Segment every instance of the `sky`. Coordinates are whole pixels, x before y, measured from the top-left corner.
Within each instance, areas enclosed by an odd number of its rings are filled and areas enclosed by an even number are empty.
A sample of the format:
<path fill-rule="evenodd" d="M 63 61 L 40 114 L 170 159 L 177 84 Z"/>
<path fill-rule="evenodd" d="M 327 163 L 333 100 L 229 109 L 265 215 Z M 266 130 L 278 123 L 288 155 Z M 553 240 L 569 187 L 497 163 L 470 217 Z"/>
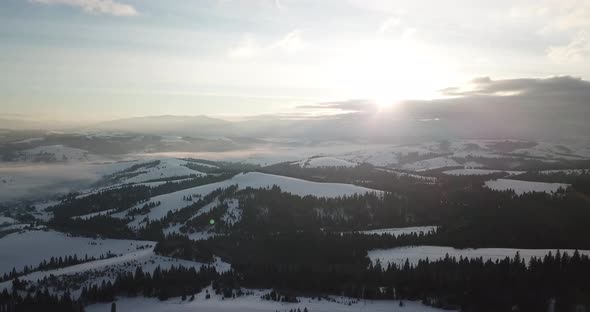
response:
<path fill-rule="evenodd" d="M 461 87 L 479 76 L 493 79 L 540 78 L 567 75 L 590 81 L 590 0 L 487 1 L 465 0 L 443 1 L 395 0 L 92 0 L 1 0 L 0 5 L 0 118 L 36 118 L 50 120 L 94 121 L 137 116 L 166 115 L 208 115 L 230 118 L 238 116 L 266 114 L 289 114 L 307 116 L 331 113 L 326 108 L 317 109 L 318 103 L 338 101 L 361 100 L 386 108 L 402 100 L 425 100 L 448 96 L 448 87 Z"/>

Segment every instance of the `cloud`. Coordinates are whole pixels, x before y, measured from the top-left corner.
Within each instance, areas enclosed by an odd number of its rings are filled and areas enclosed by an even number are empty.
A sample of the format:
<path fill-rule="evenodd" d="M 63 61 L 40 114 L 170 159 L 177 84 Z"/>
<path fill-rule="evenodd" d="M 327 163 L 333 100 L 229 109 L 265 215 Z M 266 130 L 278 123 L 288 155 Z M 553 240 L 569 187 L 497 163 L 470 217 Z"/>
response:
<path fill-rule="evenodd" d="M 286 35 L 281 39 L 269 47 L 271 51 L 272 50 L 280 50 L 289 53 L 294 53 L 298 52 L 302 50 L 307 46 L 306 42 L 302 39 L 300 31 L 296 30 L 291 32 Z"/>
<path fill-rule="evenodd" d="M 117 2 L 113 0 L 29 0 L 29 2 L 47 5 L 62 5 L 69 6 L 81 9 L 85 12 L 93 14 L 103 14 L 117 16 L 135 16 L 139 14 L 133 6 Z"/>
<path fill-rule="evenodd" d="M 548 0 L 529 5 L 512 7 L 509 14 L 511 18 L 540 22 L 542 26 L 537 33 L 542 36 L 548 36 L 559 34 L 570 38 L 569 43 L 557 45 L 551 43 L 546 50 L 546 56 L 555 62 L 562 63 L 567 63 L 587 61 L 590 56 L 590 1 L 563 0 Z"/>
<path fill-rule="evenodd" d="M 564 63 L 581 62 L 590 57 L 590 32 L 586 31 L 579 31 L 574 37 L 567 45 L 559 46 L 552 46 L 548 48 L 547 53 L 548 57 L 555 61 L 555 62 Z"/>
<path fill-rule="evenodd" d="M 590 82 L 577 78 L 569 76 L 558 76 L 544 79 L 532 78 L 507 79 L 501 80 L 493 80 L 488 77 L 482 77 L 473 79 L 468 85 L 462 88 L 456 87 L 447 88 L 440 91 L 445 95 L 470 97 L 468 96 L 499 96 L 503 97 L 508 96 L 539 97 L 543 96 L 572 97 L 574 98 L 579 97 L 590 99 Z"/>
<path fill-rule="evenodd" d="M 243 36 L 237 45 L 228 50 L 227 55 L 229 58 L 242 59 L 264 56 L 278 52 L 285 54 L 293 54 L 301 51 L 306 48 L 307 44 L 302 38 L 301 31 L 295 30 L 289 33 L 288 33 L 280 39 L 269 44 L 262 44 L 251 35 L 247 34 Z"/>
<path fill-rule="evenodd" d="M 560 31 L 573 30 L 590 27 L 590 2 L 586 1 L 566 0 L 549 0 L 547 1 L 540 1 L 534 4 L 526 5 L 517 5 L 510 8 L 509 12 L 509 16 L 516 19 L 541 20 L 543 23 L 543 28 L 540 32 Z"/>
<path fill-rule="evenodd" d="M 559 140 L 566 139 L 585 139 L 590 130 L 590 125 L 586 120 L 590 112 L 590 82 L 579 78 L 567 76 L 546 78 L 527 78 L 495 80 L 488 78 L 479 78 L 472 81 L 466 86 L 445 89 L 447 94 L 455 97 L 426 101 L 408 101 L 403 104 L 404 112 L 416 120 L 431 118 L 439 118 L 436 130 L 451 137 L 514 138 Z"/>
<path fill-rule="evenodd" d="M 397 17 L 392 16 L 388 18 L 381 24 L 381 25 L 378 31 L 379 33 L 384 34 L 389 33 L 391 32 L 401 24 L 401 20 Z"/>
<path fill-rule="evenodd" d="M 325 102 L 308 105 L 301 105 L 296 107 L 299 109 L 312 109 L 331 110 L 335 110 L 340 111 L 344 113 L 349 112 L 373 112 L 377 110 L 377 105 L 373 101 L 362 99 L 353 99 L 349 100 L 341 101 Z"/>
<path fill-rule="evenodd" d="M 60 193 L 67 193 L 74 190 L 87 187 L 98 180 L 103 176 L 97 172 L 97 165 L 79 163 L 61 164 L 22 164 L 0 163 L 0 203 L 23 199 L 32 200 L 37 200 Z"/>
<path fill-rule="evenodd" d="M 260 55 L 262 52 L 263 48 L 255 41 L 251 35 L 247 34 L 241 38 L 239 43 L 235 46 L 229 49 L 227 55 L 231 58 L 248 58 Z"/>

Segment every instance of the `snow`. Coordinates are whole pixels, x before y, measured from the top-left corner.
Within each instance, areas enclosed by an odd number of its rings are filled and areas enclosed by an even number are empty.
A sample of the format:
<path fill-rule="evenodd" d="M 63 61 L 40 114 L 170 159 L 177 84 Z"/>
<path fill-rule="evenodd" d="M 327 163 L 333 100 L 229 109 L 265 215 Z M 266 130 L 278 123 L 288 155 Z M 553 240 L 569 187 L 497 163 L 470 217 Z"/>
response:
<path fill-rule="evenodd" d="M 29 224 L 14 224 L 5 226 L 0 225 L 0 231 L 5 231 L 22 230 L 32 226 Z"/>
<path fill-rule="evenodd" d="M 38 231 L 27 231 L 20 233 L 13 233 L 0 238 L 0 274 L 11 271 L 14 267 L 20 272 L 25 265 L 30 266 L 36 266 L 44 260 L 48 260 L 53 257 L 78 255 L 78 258 L 82 258 L 86 255 L 97 258 L 109 252 L 119 254 L 135 250 L 139 246 L 149 245 L 154 246 L 154 242 L 147 241 L 127 240 L 105 239 L 97 239 L 82 237 L 73 237 L 63 233 L 52 231 Z"/>
<path fill-rule="evenodd" d="M 230 184 L 237 184 L 241 190 L 248 187 L 255 188 L 268 188 L 276 185 L 280 187 L 283 192 L 290 193 L 294 195 L 303 196 L 311 195 L 318 197 L 334 198 L 344 196 L 350 196 L 359 194 L 372 193 L 382 194 L 384 192 L 350 184 L 336 183 L 325 183 L 313 182 L 305 180 L 282 176 L 255 172 L 251 172 L 244 174 L 239 174 L 232 178 Z"/>
<path fill-rule="evenodd" d="M 103 163 L 73 162 L 71 161 L 66 163 L 4 163 L 0 162 L 0 202 L 24 199 L 28 201 L 39 201 L 55 197 L 55 195 L 68 193 L 74 191 L 80 191 L 88 187 L 99 180 L 105 175 L 128 168 L 139 162 Z"/>
<path fill-rule="evenodd" d="M 562 183 L 554 183 L 536 182 L 515 180 L 505 179 L 499 179 L 495 180 L 485 181 L 485 186 L 490 189 L 498 191 L 513 190 L 518 195 L 520 195 L 531 192 L 543 192 L 551 194 L 554 193 L 560 189 L 566 189 L 571 185 Z"/>
<path fill-rule="evenodd" d="M 218 166 L 206 163 L 204 163 L 196 161 L 192 161 L 189 159 L 187 159 L 187 163 L 188 162 L 195 165 L 199 166 L 206 167 L 214 169 L 218 169 L 219 168 Z"/>
<path fill-rule="evenodd" d="M 535 149 L 528 149 L 524 148 L 522 149 L 517 149 L 511 152 L 510 155 L 525 155 L 529 157 L 537 157 L 547 159 L 559 159 L 574 160 L 578 160 L 583 159 L 583 157 L 572 155 L 567 155 L 556 153 L 551 151 Z"/>
<path fill-rule="evenodd" d="M 42 146 L 29 149 L 22 151 L 22 153 L 26 158 L 30 158 L 40 154 L 52 154 L 56 161 L 66 160 L 70 160 L 83 161 L 88 159 L 88 151 L 80 149 L 68 147 L 63 145 L 53 145 L 49 146 Z"/>
<path fill-rule="evenodd" d="M 412 163 L 403 165 L 402 168 L 407 170 L 418 171 L 424 171 L 441 168 L 448 167 L 456 167 L 461 165 L 454 160 L 446 157 L 436 157 L 430 159 L 419 161 Z"/>
<path fill-rule="evenodd" d="M 175 136 L 163 136 L 160 141 L 166 143 L 189 143 L 182 138 L 183 137 Z"/>
<path fill-rule="evenodd" d="M 430 232 L 437 230 L 438 226 L 418 226 L 416 227 L 390 228 L 362 231 L 358 231 L 358 233 L 370 235 L 377 234 L 377 235 L 386 234 L 397 236 L 405 234 L 421 234 L 419 233 L 427 234 Z"/>
<path fill-rule="evenodd" d="M 220 205 L 225 204 L 229 207 L 221 218 L 221 221 L 228 225 L 235 225 L 241 221 L 243 211 L 239 207 L 239 201 L 236 199 L 224 199 L 222 204 L 218 198 L 216 198 L 201 208 L 186 221 L 189 221 L 203 214 L 211 212 L 214 209 L 219 207 Z M 217 233 L 215 232 L 212 226 L 204 230 L 191 233 L 186 236 L 192 240 L 203 240 L 223 234 Z M 186 235 L 179 230 L 186 223 L 175 223 L 164 229 L 164 234 L 167 235 L 175 234 Z"/>
<path fill-rule="evenodd" d="M 359 150 L 340 154 L 338 157 L 355 163 L 368 163 L 377 166 L 389 166 L 398 164 L 400 156 L 406 155 L 414 153 L 417 155 L 423 155 L 431 153 L 433 152 L 425 145 L 407 145 L 389 146 L 371 146 L 365 147 Z"/>
<path fill-rule="evenodd" d="M 4 225 L 18 223 L 18 221 L 10 217 L 0 216 L 0 225 Z"/>
<path fill-rule="evenodd" d="M 523 154 L 529 156 L 536 157 L 540 157 L 548 159 L 557 159 L 578 160 L 588 156 L 584 153 L 583 148 L 581 151 L 578 147 L 572 146 L 568 146 L 564 144 L 555 144 L 548 142 L 538 142 L 537 145 L 531 148 L 525 148 L 517 149 L 511 152 L 511 154 Z"/>
<path fill-rule="evenodd" d="M 419 180 L 422 180 L 429 183 L 436 183 L 437 180 L 436 177 L 431 177 L 423 176 L 415 174 L 407 173 L 388 169 L 380 168 L 376 168 L 376 170 L 383 171 L 394 174 L 398 177 L 404 177 L 411 178 Z"/>
<path fill-rule="evenodd" d="M 26 144 L 38 141 L 41 141 L 45 139 L 41 137 L 37 137 L 39 138 L 31 138 L 20 141 L 14 142 L 11 143 L 13 144 Z"/>
<path fill-rule="evenodd" d="M 468 161 L 464 163 L 463 164 L 464 168 L 466 169 L 479 168 L 484 167 L 486 166 L 482 164 L 477 162 L 472 161 Z"/>
<path fill-rule="evenodd" d="M 188 235 L 188 238 L 193 241 L 206 240 L 212 237 L 218 236 L 223 234 L 216 233 L 211 230 L 206 230 L 204 231 L 195 232 L 193 233 Z"/>
<path fill-rule="evenodd" d="M 191 205 L 201 197 L 206 195 L 218 189 L 223 189 L 233 185 L 237 185 L 239 189 L 252 188 L 269 188 L 275 185 L 279 186 L 283 192 L 290 193 L 294 195 L 303 196 L 311 195 L 318 197 L 334 198 L 344 196 L 350 196 L 358 194 L 374 193 L 378 195 L 384 194 L 382 191 L 366 188 L 349 184 L 335 183 L 324 183 L 314 182 L 293 178 L 256 172 L 249 172 L 236 175 L 232 178 L 227 180 L 187 189 L 150 198 L 150 202 L 160 202 L 160 205 L 151 209 L 149 213 L 145 215 L 136 216 L 136 219 L 129 224 L 131 228 L 143 227 L 142 220 L 146 217 L 153 221 L 161 219 L 166 216 L 169 211 L 175 211 Z M 112 216 L 124 218 L 127 211 L 123 211 Z M 140 208 L 146 203 L 141 203 L 129 209 Z M 187 201 L 182 198 L 187 196 L 191 196 L 192 200 Z"/>
<path fill-rule="evenodd" d="M 134 272 L 137 267 L 141 266 L 143 271 L 151 273 L 159 266 L 162 269 L 168 269 L 173 266 L 182 266 L 188 268 L 193 267 L 198 270 L 203 265 L 209 265 L 206 263 L 186 260 L 156 255 L 152 248 L 141 249 L 116 257 L 88 262 L 57 269 L 45 271 L 37 271 L 18 278 L 22 280 L 36 281 L 52 275 L 57 276 L 70 275 L 90 271 L 105 272 L 111 268 L 123 269 L 128 272 Z M 232 266 L 220 260 L 217 256 L 214 262 L 210 264 L 219 272 L 227 272 Z M 0 285 L 1 290 L 3 285 Z"/>
<path fill-rule="evenodd" d="M 489 259 L 494 261 L 504 259 L 507 257 L 513 258 L 518 251 L 522 260 L 528 262 L 533 257 L 542 257 L 551 252 L 554 256 L 558 249 L 522 249 L 500 248 L 459 249 L 450 247 L 428 246 L 412 246 L 410 247 L 401 247 L 389 249 L 377 249 L 368 251 L 368 256 L 374 264 L 378 258 L 382 265 L 389 263 L 404 264 L 407 258 L 409 263 L 415 265 L 420 260 L 428 259 L 432 261 L 444 258 L 447 253 L 450 257 L 461 258 L 481 258 L 485 261 Z M 567 249 L 563 249 L 559 252 L 566 252 L 571 256 L 575 250 Z M 579 250 L 579 254 L 590 255 L 590 250 Z"/>
<path fill-rule="evenodd" d="M 590 174 L 590 169 L 559 169 L 555 170 L 543 170 L 538 172 L 541 174 L 549 175 L 556 174 L 573 175 L 577 175 Z"/>
<path fill-rule="evenodd" d="M 241 220 L 243 211 L 239 208 L 239 201 L 236 199 L 229 199 L 231 200 L 226 200 L 225 203 L 227 203 L 228 207 L 227 211 L 225 213 L 222 217 L 221 220 L 226 224 L 231 226 L 236 224 L 240 222 Z"/>
<path fill-rule="evenodd" d="M 332 167 L 344 167 L 349 168 L 358 166 L 358 164 L 345 160 L 334 157 L 324 156 L 326 157 L 314 157 L 296 162 L 292 163 L 294 165 L 298 165 L 302 168 L 311 168 Z"/>
<path fill-rule="evenodd" d="M 451 175 L 455 176 L 472 175 L 487 175 L 497 173 L 506 173 L 509 175 L 517 175 L 522 174 L 525 172 L 523 171 L 510 171 L 502 170 L 482 169 L 455 169 L 451 170 L 443 171 L 443 174 Z"/>
<path fill-rule="evenodd" d="M 158 267 L 164 270 L 170 269 L 173 266 L 199 269 L 202 265 L 210 265 L 214 267 L 217 272 L 226 272 L 231 269 L 231 265 L 214 256 L 214 261 L 210 263 L 205 263 L 155 255 L 154 250 L 154 244 L 147 248 L 135 250 L 116 257 L 88 262 L 62 268 L 44 271 L 38 271 L 19 277 L 20 280 L 25 280 L 35 282 L 50 276 L 65 278 L 81 273 L 91 272 L 92 274 L 86 277 L 84 283 L 87 287 L 93 284 L 99 284 L 103 280 L 108 280 L 113 282 L 116 275 L 113 273 L 134 272 L 137 267 L 141 267 L 144 272 L 151 273 Z M 0 284 L 0 290 L 6 289 L 10 289 L 12 281 L 7 281 Z M 73 291 L 74 297 L 78 296 L 80 289 Z"/>
<path fill-rule="evenodd" d="M 156 166 L 148 168 L 140 168 L 131 173 L 141 173 L 131 178 L 121 181 L 124 183 L 139 183 L 151 180 L 172 178 L 173 177 L 187 176 L 193 174 L 199 176 L 204 176 L 207 174 L 190 169 L 186 167 L 187 161 L 171 158 L 166 159 L 160 159 L 160 163 Z"/>
<path fill-rule="evenodd" d="M 259 297 L 271 291 L 265 290 L 242 289 L 253 294 L 234 298 L 228 298 L 222 299 L 222 295 L 216 295 L 210 286 L 200 293 L 195 295 L 195 301 L 183 301 L 179 298 L 172 298 L 166 301 L 160 301 L 155 298 L 120 298 L 116 303 L 118 311 L 166 312 L 191 312 L 195 311 L 206 312 L 270 312 L 295 310 L 299 309 L 303 311 L 306 307 L 310 312 L 344 312 L 361 311 L 384 312 L 398 311 L 409 312 L 434 312 L 449 311 L 426 306 L 419 302 L 403 300 L 404 306 L 399 308 L 399 300 L 386 300 L 366 301 L 345 297 L 330 296 L 330 300 L 322 300 L 300 297 L 300 303 L 286 303 L 263 300 Z M 105 312 L 110 311 L 111 303 L 104 303 L 91 305 L 85 308 L 87 312 Z M 210 299 L 205 298 L 207 292 L 212 295 Z M 354 302 L 349 307 L 348 302 Z"/>
<path fill-rule="evenodd" d="M 78 219 L 87 220 L 94 217 L 99 216 L 105 216 L 110 214 L 116 211 L 118 209 L 109 209 L 107 210 L 101 211 L 84 215 L 72 217 L 74 219 Z"/>
<path fill-rule="evenodd" d="M 490 151 L 485 151 L 474 150 L 470 151 L 454 151 L 452 157 L 459 158 L 475 157 L 480 158 L 488 158 L 492 159 L 505 158 L 510 158 L 511 156 L 504 155 L 495 153 Z"/>
<path fill-rule="evenodd" d="M 209 203 L 204 206 L 197 211 L 189 220 L 191 220 L 203 214 L 205 214 L 211 212 L 212 210 L 222 204 L 221 203 L 216 197 L 216 199 Z"/>

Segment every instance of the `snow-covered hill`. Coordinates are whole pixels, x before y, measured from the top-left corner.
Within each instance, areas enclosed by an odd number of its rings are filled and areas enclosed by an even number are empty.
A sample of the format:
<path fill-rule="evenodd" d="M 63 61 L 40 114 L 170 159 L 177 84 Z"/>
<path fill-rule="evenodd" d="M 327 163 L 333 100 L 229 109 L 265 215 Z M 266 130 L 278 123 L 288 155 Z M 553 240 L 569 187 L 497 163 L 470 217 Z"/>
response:
<path fill-rule="evenodd" d="M 450 158 L 444 157 L 436 157 L 430 159 L 419 161 L 412 163 L 403 165 L 402 168 L 406 170 L 423 171 L 441 168 L 448 167 L 456 167 L 462 165 Z"/>
<path fill-rule="evenodd" d="M 207 174 L 190 169 L 186 167 L 187 161 L 173 158 L 166 158 L 164 159 L 159 159 L 159 164 L 151 167 L 143 168 L 137 168 L 139 169 L 126 173 L 133 177 L 122 180 L 121 183 L 137 183 L 161 179 L 168 179 L 176 177 L 181 177 L 193 175 L 198 176 L 204 176 Z"/>
<path fill-rule="evenodd" d="M 45 161 L 87 161 L 91 159 L 91 156 L 88 151 L 81 149 L 68 147 L 63 145 L 51 145 L 49 146 L 41 146 L 30 149 L 25 150 L 21 152 L 22 157 L 24 160 Z"/>
<path fill-rule="evenodd" d="M 151 248 L 155 246 L 155 242 L 130 240 L 100 239 L 95 239 L 83 237 L 73 237 L 63 233 L 52 231 L 44 231 L 34 230 L 10 234 L 0 238 L 0 275 L 10 271 L 14 268 L 18 271 L 22 270 L 24 266 L 36 266 L 44 260 L 48 260 L 52 257 L 69 256 L 77 255 L 78 259 L 86 257 L 85 256 L 98 258 L 102 255 L 106 255 L 109 251 L 114 254 L 122 254 L 132 252 L 143 246 Z"/>
<path fill-rule="evenodd" d="M 371 189 L 349 184 L 335 183 L 319 183 L 288 177 L 256 172 L 239 174 L 228 180 L 187 189 L 150 198 L 150 202 L 160 203 L 160 205 L 152 208 L 148 214 L 138 216 L 130 225 L 133 227 L 139 226 L 142 220 L 147 217 L 151 220 L 158 220 L 164 217 L 170 211 L 174 211 L 188 206 L 201 197 L 206 195 L 218 189 L 223 189 L 233 185 L 237 185 L 238 189 L 253 188 L 269 188 L 276 184 L 284 192 L 300 196 L 313 195 L 311 196 L 332 198 L 350 195 L 371 193 L 382 194 L 382 191 Z M 125 217 L 127 210 L 112 216 L 119 217 Z M 141 208 L 144 204 L 143 203 L 129 209 Z M 192 197 L 188 202 L 185 197 Z"/>

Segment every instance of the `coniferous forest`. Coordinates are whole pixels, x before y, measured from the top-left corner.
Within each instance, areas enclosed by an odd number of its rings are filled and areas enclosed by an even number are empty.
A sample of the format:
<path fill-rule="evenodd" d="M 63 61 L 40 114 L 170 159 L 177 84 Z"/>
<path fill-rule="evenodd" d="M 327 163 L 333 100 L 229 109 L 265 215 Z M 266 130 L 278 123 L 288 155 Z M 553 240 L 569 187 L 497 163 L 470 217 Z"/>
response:
<path fill-rule="evenodd" d="M 55 259 L 7 275 L 2 279 L 13 282 L 13 292 L 2 293 L 2 306 L 18 311 L 35 311 L 40 303 L 61 311 L 81 311 L 85 305 L 112 301 L 119 297 L 152 297 L 164 300 L 179 297 L 190 303 L 200 291 L 211 285 L 216 294 L 228 299 L 246 295 L 247 289 L 271 289 L 260 299 L 297 303 L 299 297 L 345 296 L 358 300 L 412 300 L 436 307 L 470 312 L 515 311 L 541 311 L 550 306 L 557 311 L 570 311 L 574 307 L 590 305 L 590 258 L 577 252 L 559 252 L 526 261 L 519 256 L 492 261 L 481 258 L 461 258 L 425 259 L 414 262 L 383 263 L 371 261 L 367 255 L 371 250 L 410 246 L 445 246 L 459 248 L 590 249 L 590 207 L 587 199 L 590 180 L 587 174 L 568 177 L 571 187 L 553 194 L 539 193 L 516 194 L 510 190 L 499 192 L 482 187 L 485 180 L 502 175 L 447 177 L 433 170 L 427 177 L 437 180 L 417 180 L 411 176 L 393 175 L 374 167 L 294 169 L 287 165 L 265 167 L 265 172 L 322 182 L 353 183 L 386 192 L 328 198 L 293 195 L 276 186 L 260 189 L 229 185 L 212 190 L 206 195 L 188 194 L 179 198 L 184 205 L 182 209 L 172 210 L 156 220 L 149 220 L 149 211 L 161 208 L 162 203 L 150 199 L 158 195 L 225 180 L 234 174 L 217 169 L 216 176 L 190 178 L 181 182 L 167 182 L 154 187 L 142 186 L 126 186 L 81 197 L 74 194 L 62 197 L 60 203 L 49 208 L 56 216 L 44 225 L 78 236 L 148 240 L 157 242 L 154 252 L 159 255 L 212 264 L 217 257 L 232 265 L 229 272 L 217 272 L 214 267 L 205 265 L 199 269 L 177 266 L 145 272 L 138 266 L 134 272 L 118 272 L 112 281 L 90 284 L 80 282 L 92 277 L 80 273 L 71 281 L 46 277 L 37 284 L 18 280 L 28 272 L 64 267 L 95 260 L 75 258 Z M 429 225 L 439 225 L 430 232 L 402 234 L 364 234 L 363 230 Z M 46 294 L 46 289 L 68 289 L 73 286 L 82 292 L 77 299 Z M 216 233 L 207 239 L 191 240 L 190 235 L 203 232 Z M 106 211 L 110 213 L 84 218 L 72 218 L 76 214 Z M 129 228 L 128 223 L 136 219 L 142 221 L 142 228 Z M 522 178 L 536 180 L 536 176 L 529 174 Z"/>

